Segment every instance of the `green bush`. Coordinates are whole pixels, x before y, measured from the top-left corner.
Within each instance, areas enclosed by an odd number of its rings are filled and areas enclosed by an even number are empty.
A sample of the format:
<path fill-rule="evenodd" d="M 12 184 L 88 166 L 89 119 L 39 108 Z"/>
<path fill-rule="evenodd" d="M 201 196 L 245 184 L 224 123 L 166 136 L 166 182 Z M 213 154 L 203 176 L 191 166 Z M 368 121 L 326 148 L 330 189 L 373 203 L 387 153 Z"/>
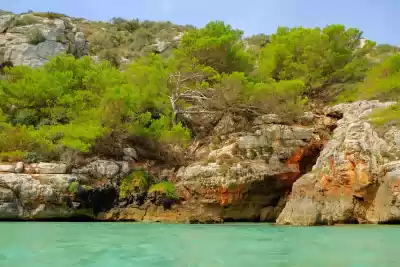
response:
<path fill-rule="evenodd" d="M 161 182 L 150 187 L 149 192 L 158 192 L 165 193 L 168 198 L 173 199 L 178 199 L 178 197 L 176 193 L 175 185 L 173 183 L 169 182 Z"/>
<path fill-rule="evenodd" d="M 18 151 L 4 152 L 0 152 L 0 161 L 7 162 L 12 162 L 23 161 L 25 157 L 26 153 L 27 152 L 16 150 Z"/>
<path fill-rule="evenodd" d="M 44 158 L 37 153 L 35 152 L 25 152 L 24 154 L 23 161 L 27 163 L 37 163 L 45 160 Z"/>
<path fill-rule="evenodd" d="M 24 26 L 35 24 L 36 24 L 40 21 L 38 19 L 31 15 L 22 15 L 24 16 L 20 16 L 14 19 L 11 26 L 15 27 Z"/>
<path fill-rule="evenodd" d="M 29 31 L 28 36 L 28 42 L 31 44 L 36 45 L 40 43 L 45 41 L 46 40 L 45 37 L 40 29 L 36 28 L 33 28 L 33 29 Z"/>
<path fill-rule="evenodd" d="M 79 182 L 73 181 L 75 182 L 73 182 L 70 184 L 68 189 L 70 193 L 76 193 L 78 190 L 80 186 Z"/>
<path fill-rule="evenodd" d="M 0 16 L 12 14 L 12 12 L 0 9 Z"/>
<path fill-rule="evenodd" d="M 391 106 L 387 108 L 375 110 L 370 116 L 370 119 L 372 123 L 378 126 L 387 124 L 388 122 L 392 125 L 399 126 L 400 124 L 400 103 Z"/>
<path fill-rule="evenodd" d="M 352 28 L 347 29 L 342 25 L 329 25 L 324 28 L 286 28 L 282 27 L 278 28 L 277 32 L 271 36 L 269 44 L 262 49 L 259 55 L 259 67 L 256 72 L 258 77 L 265 81 L 272 78 L 276 81 L 287 80 L 302 80 L 308 91 L 319 90 L 323 90 L 325 86 L 333 83 L 355 81 L 362 81 L 366 72 L 371 64 L 367 56 L 372 50 L 375 43 L 368 41 L 364 47 L 360 48 L 362 33 L 360 30 Z"/>
<path fill-rule="evenodd" d="M 123 179 L 120 187 L 120 191 L 119 195 L 120 199 L 123 199 L 128 197 L 134 193 L 135 192 L 143 192 L 147 191 L 150 187 L 154 180 L 154 179 L 147 171 L 139 169 L 135 171 L 131 174 Z"/>
<path fill-rule="evenodd" d="M 18 150 L 35 153 L 44 158 L 55 158 L 66 149 L 71 149 L 82 152 L 90 152 L 97 141 L 113 132 L 124 135 L 139 135 L 164 143 L 173 143 L 177 145 L 186 145 L 190 139 L 190 132 L 179 123 L 174 123 L 171 117 L 170 107 L 165 105 L 169 100 L 163 93 L 167 85 L 166 78 L 169 70 L 160 61 L 158 66 L 149 66 L 149 62 L 145 61 L 135 62 L 124 73 L 106 62 L 94 64 L 88 56 L 78 59 L 68 55 L 61 55 L 52 59 L 42 67 L 33 69 L 25 66 L 14 67 L 10 69 L 5 69 L 5 79 L 0 80 L 0 108 L 1 112 L 0 151 L 9 152 Z M 158 118 L 153 118 L 151 113 L 146 111 L 150 108 L 155 108 L 163 111 Z"/>
<path fill-rule="evenodd" d="M 33 12 L 32 14 L 35 16 L 51 19 L 60 19 L 66 17 L 66 15 L 60 13 L 50 12 Z"/>
<path fill-rule="evenodd" d="M 235 29 L 221 21 L 215 21 L 207 24 L 204 28 L 191 30 L 185 33 L 180 43 L 179 48 L 184 54 L 197 59 L 199 63 L 211 67 L 221 73 L 230 73 L 236 71 L 249 72 L 252 68 L 251 56 L 245 52 L 244 45 L 241 39 L 243 32 Z"/>

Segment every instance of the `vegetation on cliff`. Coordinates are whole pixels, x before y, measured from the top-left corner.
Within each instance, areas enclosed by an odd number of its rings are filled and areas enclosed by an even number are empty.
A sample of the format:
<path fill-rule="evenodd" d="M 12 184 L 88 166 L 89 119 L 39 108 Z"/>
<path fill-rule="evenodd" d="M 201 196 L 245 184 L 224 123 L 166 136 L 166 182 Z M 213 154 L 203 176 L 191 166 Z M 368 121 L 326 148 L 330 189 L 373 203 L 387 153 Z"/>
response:
<path fill-rule="evenodd" d="M 396 53 L 393 55 L 388 57 L 380 64 L 375 65 L 372 69 L 369 70 L 365 79 L 364 82 L 355 87 L 351 90 L 345 92 L 339 97 L 340 101 L 353 101 L 363 99 L 376 99 L 384 101 L 400 101 L 400 96 L 399 92 L 400 86 L 400 53 Z M 398 103 L 387 108 L 377 110 L 373 113 L 371 118 L 374 123 L 381 125 L 388 123 L 395 125 L 399 123 L 400 107 Z"/>
<path fill-rule="evenodd" d="M 187 129 L 181 115 L 191 112 L 187 108 L 194 105 L 202 107 L 202 112 L 214 112 L 219 111 L 243 114 L 250 117 L 264 113 L 279 113 L 291 118 L 306 110 L 309 101 L 321 100 L 321 96 L 341 94 L 340 100 L 344 101 L 377 96 L 382 99 L 396 99 L 398 85 L 399 57 L 396 49 L 390 46 L 375 46 L 374 42 L 364 41 L 360 30 L 337 25 L 330 25 L 324 28 L 280 28 L 272 36 L 260 35 L 244 39 L 243 32 L 219 21 L 211 22 L 199 30 L 189 26 L 179 27 L 170 23 L 161 23 L 115 18 L 109 23 L 74 20 L 86 34 L 90 43 L 90 53 L 109 61 L 93 62 L 90 57 L 75 58 L 64 54 L 54 58 L 42 67 L 33 69 L 28 67 L 20 66 L 4 69 L 4 77 L 0 81 L 0 150 L 3 159 L 22 159 L 29 154 L 45 159 L 58 159 L 67 150 L 90 153 L 96 145 L 108 136 L 120 140 L 133 136 L 138 136 L 171 146 L 184 147 L 196 133 Z M 154 41 L 170 41 L 184 31 L 178 46 L 166 54 L 154 53 Z M 124 67 L 122 72 L 119 67 L 121 57 L 137 59 Z M 33 13 L 37 16 L 60 18 L 63 14 Z M 32 41 L 42 37 L 34 35 Z"/>

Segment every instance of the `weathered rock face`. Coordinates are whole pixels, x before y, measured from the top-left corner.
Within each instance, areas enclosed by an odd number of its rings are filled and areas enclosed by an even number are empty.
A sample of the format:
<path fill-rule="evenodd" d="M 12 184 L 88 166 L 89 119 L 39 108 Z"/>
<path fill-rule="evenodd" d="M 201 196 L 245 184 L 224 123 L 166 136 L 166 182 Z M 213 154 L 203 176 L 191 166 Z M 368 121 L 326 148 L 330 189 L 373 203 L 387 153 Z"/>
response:
<path fill-rule="evenodd" d="M 212 131 L 215 135 L 209 146 L 196 147 L 195 156 L 198 160 L 189 166 L 180 168 L 176 175 L 177 187 L 185 207 L 189 207 L 192 211 L 190 221 L 206 222 L 211 220 L 216 222 L 225 221 L 274 221 L 284 205 L 292 186 L 296 179 L 309 170 L 318 156 L 323 144 L 323 140 L 315 128 L 316 118 L 312 118 L 307 124 L 292 126 L 283 124 L 283 120 L 276 115 L 272 114 L 257 118 L 249 125 L 237 123 L 245 120 L 234 118 L 228 114 L 221 118 Z M 241 133 L 236 131 L 242 129 Z"/>
<path fill-rule="evenodd" d="M 35 16 L 31 14 L 26 14 L 22 15 L 6 15 L 0 16 L 0 63 L 9 62 L 14 65 L 25 65 L 35 67 L 42 65 L 52 57 L 62 53 L 69 53 L 79 57 L 87 55 L 87 43 L 83 33 L 79 32 L 69 18 L 57 19 L 51 19 Z"/>
<path fill-rule="evenodd" d="M 0 175 L 0 219 L 34 219 L 63 218 L 73 216 L 79 212 L 68 205 L 68 186 L 73 182 L 81 182 L 85 180 L 85 177 L 63 174 L 23 174 L 5 173 Z"/>
<path fill-rule="evenodd" d="M 249 122 L 242 118 L 226 113 L 210 120 L 208 132 L 214 136 L 206 136 L 191 145 L 185 154 L 192 159 L 191 164 L 175 169 L 167 169 L 140 161 L 143 155 L 136 147 L 121 146 L 121 157 L 125 161 L 117 161 L 109 159 L 89 158 L 71 168 L 62 163 L 47 163 L 25 164 L 21 162 L 0 164 L 0 219 L 66 219 L 82 217 L 98 220 L 182 222 L 187 223 L 218 223 L 226 221 L 276 221 L 280 224 L 307 225 L 346 223 L 400 223 L 400 131 L 394 127 L 383 132 L 371 125 L 366 116 L 374 109 L 391 105 L 375 101 L 363 101 L 350 104 L 343 104 L 327 108 L 322 115 L 307 113 L 297 119 L 296 124 L 290 124 L 275 114 L 263 115 Z M 175 184 L 177 199 L 171 200 L 162 192 L 138 192 L 128 198 L 120 198 L 121 179 L 137 168 L 144 167 L 154 172 L 158 168 L 156 183 L 167 180 Z"/>
<path fill-rule="evenodd" d="M 326 115 L 343 116 L 337 123 L 337 127 L 329 141 L 326 145 L 312 170 L 294 183 L 292 192 L 288 202 L 277 220 L 278 224 L 309 225 L 344 223 L 348 222 L 365 223 L 385 223 L 400 220 L 400 215 L 398 194 L 400 185 L 399 144 L 400 133 L 395 127 L 382 136 L 368 121 L 366 117 L 374 108 L 385 107 L 393 103 L 380 103 L 376 101 L 362 101 L 350 104 L 342 104 L 326 109 Z"/>
<path fill-rule="evenodd" d="M 67 166 L 62 163 L 50 163 L 24 164 L 21 162 L 13 164 L 0 164 L 0 219 L 15 220 L 34 220 L 67 219 L 76 218 L 95 219 L 98 214 L 113 208 L 117 199 L 118 191 L 116 177 L 121 177 L 132 170 L 132 166 L 125 162 L 115 162 L 103 160 L 96 160 L 83 167 L 74 174 L 67 174 Z"/>

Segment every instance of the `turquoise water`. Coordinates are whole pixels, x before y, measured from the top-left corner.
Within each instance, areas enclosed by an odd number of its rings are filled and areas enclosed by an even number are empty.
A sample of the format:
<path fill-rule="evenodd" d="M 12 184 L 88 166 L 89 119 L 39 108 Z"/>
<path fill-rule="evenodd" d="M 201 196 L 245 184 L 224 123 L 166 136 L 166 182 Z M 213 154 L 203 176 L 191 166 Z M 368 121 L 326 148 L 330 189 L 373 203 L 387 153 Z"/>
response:
<path fill-rule="evenodd" d="M 128 223 L 0 223 L 0 267 L 7 267 L 175 267 L 335 267 L 400 267 L 400 226 L 350 226 L 305 228 L 301 227 L 283 227 L 265 224 L 196 225 L 132 224 Z"/>

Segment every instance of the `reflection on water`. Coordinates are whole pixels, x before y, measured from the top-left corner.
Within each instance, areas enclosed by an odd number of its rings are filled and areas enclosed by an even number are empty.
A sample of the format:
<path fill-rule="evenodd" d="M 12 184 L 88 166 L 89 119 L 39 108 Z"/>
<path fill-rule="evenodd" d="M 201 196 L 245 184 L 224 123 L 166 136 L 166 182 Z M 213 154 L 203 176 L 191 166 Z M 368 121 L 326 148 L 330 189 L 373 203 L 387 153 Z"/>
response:
<path fill-rule="evenodd" d="M 400 241 L 400 226 L 364 226 L 316 227 L 309 228 L 299 227 L 283 227 L 265 224 L 187 225 L 112 223 L 0 223 L 0 266 L 9 267 L 118 267 L 132 266 L 139 267 L 258 267 L 400 267 L 400 257 L 398 257 L 398 245 Z"/>

